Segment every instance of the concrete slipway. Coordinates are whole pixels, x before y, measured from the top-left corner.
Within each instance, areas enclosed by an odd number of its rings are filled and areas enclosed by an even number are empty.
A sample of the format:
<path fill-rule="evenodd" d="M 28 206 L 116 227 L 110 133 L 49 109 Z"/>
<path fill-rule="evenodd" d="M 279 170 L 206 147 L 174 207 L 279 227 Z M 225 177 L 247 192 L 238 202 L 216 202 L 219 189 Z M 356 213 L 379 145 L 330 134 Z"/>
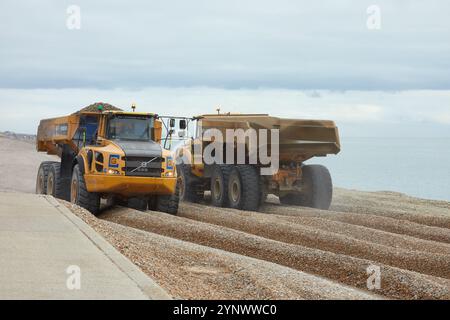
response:
<path fill-rule="evenodd" d="M 50 196 L 16 193 L 0 193 L 0 299 L 170 299 L 169 295 L 152 280 L 81 220 Z"/>

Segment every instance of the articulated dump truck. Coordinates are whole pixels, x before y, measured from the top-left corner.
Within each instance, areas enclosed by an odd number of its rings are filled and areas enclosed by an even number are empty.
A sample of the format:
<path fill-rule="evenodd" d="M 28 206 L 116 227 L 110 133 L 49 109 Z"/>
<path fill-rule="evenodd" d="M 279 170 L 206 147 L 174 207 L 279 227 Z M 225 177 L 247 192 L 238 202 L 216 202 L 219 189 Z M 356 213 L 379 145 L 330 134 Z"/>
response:
<path fill-rule="evenodd" d="M 314 157 L 340 153 L 340 144 L 338 130 L 333 121 L 283 119 L 263 114 L 214 114 L 195 117 L 197 124 L 196 135 L 177 150 L 177 163 L 182 163 L 177 166 L 180 185 L 180 199 L 195 202 L 202 200 L 206 190 L 210 191 L 212 204 L 216 206 L 256 211 L 265 200 L 268 194 L 273 194 L 279 197 L 281 203 L 288 205 L 297 205 L 329 210 L 332 198 L 332 182 L 330 174 L 326 167 L 319 165 L 307 165 L 303 163 Z M 261 174 L 267 164 L 263 164 L 259 159 L 250 163 L 252 149 L 249 145 L 248 129 L 254 129 L 258 132 L 262 129 L 267 129 L 268 137 L 265 149 L 274 152 L 270 129 L 276 129 L 278 136 L 278 169 L 269 174 Z M 205 137 L 204 133 L 209 129 L 219 130 L 224 138 L 228 129 L 239 130 L 244 133 L 244 139 L 240 139 L 237 134 L 231 142 L 223 138 L 225 142 L 222 152 L 224 161 L 220 163 L 207 163 L 203 160 L 199 161 L 195 154 L 195 148 L 205 150 L 207 146 L 215 141 L 215 137 Z M 241 164 L 235 160 L 241 146 L 245 153 L 245 163 Z M 225 160 L 231 149 L 233 153 L 228 159 L 234 159 L 234 165 Z M 262 144 L 258 144 L 258 152 Z M 231 143 L 231 148 L 226 147 Z"/>
<path fill-rule="evenodd" d="M 179 201 L 175 163 L 169 152 L 161 147 L 162 122 L 157 115 L 150 113 L 126 112 L 107 104 L 97 103 L 70 115 L 41 121 L 37 132 L 37 150 L 61 157 L 61 162 L 42 162 L 37 175 L 36 193 L 47 194 L 72 202 L 96 214 L 99 210 L 102 198 L 114 203 L 130 204 L 141 209 L 147 208 L 173 214 L 177 213 Z"/>

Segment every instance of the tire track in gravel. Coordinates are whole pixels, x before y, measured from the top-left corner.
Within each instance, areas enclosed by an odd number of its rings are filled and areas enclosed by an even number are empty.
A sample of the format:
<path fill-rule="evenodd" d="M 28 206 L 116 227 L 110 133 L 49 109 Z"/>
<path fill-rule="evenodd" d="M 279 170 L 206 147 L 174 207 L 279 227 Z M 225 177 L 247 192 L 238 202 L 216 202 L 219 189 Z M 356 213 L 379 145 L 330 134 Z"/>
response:
<path fill-rule="evenodd" d="M 336 221 L 318 217 L 311 217 L 276 215 L 267 215 L 276 221 L 282 220 L 330 232 L 341 234 L 353 238 L 372 242 L 396 248 L 402 248 L 408 250 L 450 255 L 450 244 L 443 242 L 423 239 L 403 234 L 399 234 L 371 228 L 363 226 Z"/>
<path fill-rule="evenodd" d="M 325 279 L 272 263 L 167 237 L 99 219 L 80 207 L 61 201 L 66 206 L 87 223 L 117 249 L 157 282 L 175 298 L 190 299 L 380 299 L 380 296 Z"/>
<path fill-rule="evenodd" d="M 450 229 L 450 202 L 421 199 L 410 197 L 406 195 L 393 192 L 366 192 L 341 189 L 336 188 L 331 209 L 335 211 L 352 213 L 369 214 L 405 220 L 422 224 L 432 226 Z"/>
<path fill-rule="evenodd" d="M 361 210 L 356 207 L 338 206 L 334 206 L 332 209 L 341 212 L 345 212 L 363 214 L 368 214 L 381 216 L 404 220 L 421 224 L 431 226 L 450 229 L 450 217 L 441 216 L 437 216 L 419 213 L 406 213 L 402 211 L 383 211 L 378 209 L 367 210 L 365 209 Z"/>
<path fill-rule="evenodd" d="M 428 245 L 422 247 L 420 251 L 413 251 L 379 244 L 364 240 L 360 240 L 340 234 L 298 224 L 293 224 L 286 221 L 273 219 L 274 217 L 267 217 L 267 215 L 255 212 L 244 212 L 236 210 L 219 208 L 211 208 L 196 204 L 183 203 L 179 215 L 187 218 L 233 229 L 278 241 L 350 256 L 377 262 L 399 268 L 444 278 L 450 278 L 450 256 L 440 253 L 431 253 L 426 250 L 432 246 Z M 360 233 L 360 238 L 367 237 L 367 233 Z M 446 253 L 450 251 L 447 246 Z M 420 246 L 420 241 L 415 245 Z"/>
<path fill-rule="evenodd" d="M 236 215 L 258 221 L 264 221 L 268 224 L 275 224 L 288 222 L 290 226 L 294 227 L 298 225 L 338 234 L 359 240 L 367 241 L 395 248 L 404 249 L 411 251 L 421 251 L 431 253 L 450 255 L 450 244 L 443 242 L 423 239 L 403 234 L 399 234 L 359 225 L 342 222 L 324 218 L 322 215 L 316 216 L 264 214 L 253 212 L 248 212 L 230 209 L 220 208 L 219 213 L 225 211 L 230 214 Z M 216 212 L 214 208 L 208 208 L 206 217 L 200 215 L 195 219 L 208 222 L 209 212 Z M 181 206 L 181 216 L 193 204 L 183 203 Z"/>
<path fill-rule="evenodd" d="M 429 226 L 413 222 L 387 217 L 368 214 L 354 213 L 348 213 L 329 211 L 317 210 L 309 208 L 290 206 L 284 206 L 271 203 L 267 203 L 261 208 L 261 212 L 272 214 L 280 216 L 309 217 L 321 218 L 340 222 L 348 224 L 357 225 L 402 235 L 406 235 L 417 238 L 450 244 L 450 229 Z"/>
<path fill-rule="evenodd" d="M 374 264 L 372 261 L 305 247 L 298 245 L 285 243 L 227 228 L 221 227 L 176 216 L 172 216 L 158 212 L 142 212 L 125 208 L 116 208 L 106 212 L 101 218 L 115 223 L 182 240 L 239 254 L 275 263 L 308 273 L 325 277 L 329 279 L 365 290 L 367 286 L 367 267 Z M 387 297 L 405 299 L 450 299 L 450 281 L 446 279 L 404 270 L 390 266 L 376 263 L 381 268 L 382 280 L 381 289 L 377 292 Z"/>

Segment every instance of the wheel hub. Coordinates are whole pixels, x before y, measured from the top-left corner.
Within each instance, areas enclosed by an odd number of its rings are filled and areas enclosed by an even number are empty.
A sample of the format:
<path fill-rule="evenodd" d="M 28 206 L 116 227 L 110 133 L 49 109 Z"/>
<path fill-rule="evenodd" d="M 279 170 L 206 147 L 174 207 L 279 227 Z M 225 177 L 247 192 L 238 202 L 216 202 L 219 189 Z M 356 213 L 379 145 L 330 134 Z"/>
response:
<path fill-rule="evenodd" d="M 238 182 L 234 180 L 232 183 L 231 188 L 231 197 L 233 202 L 238 202 L 240 198 L 240 186 Z"/>

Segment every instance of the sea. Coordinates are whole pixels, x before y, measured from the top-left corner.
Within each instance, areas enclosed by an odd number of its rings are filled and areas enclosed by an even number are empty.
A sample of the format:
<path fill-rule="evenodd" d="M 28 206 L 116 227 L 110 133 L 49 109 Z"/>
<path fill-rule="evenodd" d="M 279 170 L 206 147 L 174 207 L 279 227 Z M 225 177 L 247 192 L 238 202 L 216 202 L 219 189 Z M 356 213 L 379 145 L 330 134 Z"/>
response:
<path fill-rule="evenodd" d="M 450 138 L 354 138 L 349 137 L 341 139 L 341 150 L 340 154 L 308 160 L 307 164 L 322 164 L 328 167 L 331 173 L 334 186 L 367 191 L 394 191 L 421 198 L 450 201 Z"/>

